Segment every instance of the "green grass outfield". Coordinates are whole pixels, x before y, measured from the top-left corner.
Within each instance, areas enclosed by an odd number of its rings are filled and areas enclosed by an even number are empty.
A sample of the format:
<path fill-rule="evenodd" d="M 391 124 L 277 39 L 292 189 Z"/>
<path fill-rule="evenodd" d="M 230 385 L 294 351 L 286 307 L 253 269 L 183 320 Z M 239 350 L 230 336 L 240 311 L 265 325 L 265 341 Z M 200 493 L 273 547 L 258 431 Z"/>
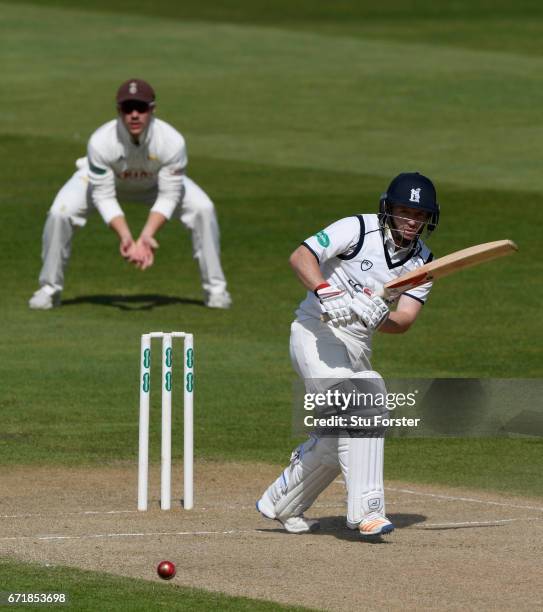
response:
<path fill-rule="evenodd" d="M 273 612 L 277 610 L 288 612 L 309 612 L 309 608 L 294 606 L 285 606 L 277 603 L 240 597 L 230 597 L 197 589 L 176 587 L 171 583 L 151 583 L 133 579 L 116 577 L 103 573 L 84 571 L 71 568 L 44 566 L 37 564 L 28 564 L 8 562 L 0 559 L 0 593 L 65 593 L 68 598 L 67 605 L 10 605 L 4 609 L 53 609 L 88 612 L 120 609 L 145 612 L 152 610 L 188 610 L 199 612 L 215 609 L 228 611 Z"/>
<path fill-rule="evenodd" d="M 376 339 L 374 367 L 388 377 L 541 377 L 542 369 L 540 222 L 543 208 L 542 140 L 543 68 L 543 10 L 537 2 L 459 2 L 437 13 L 432 2 L 390 2 L 383 8 L 361 8 L 355 0 L 336 3 L 179 2 L 96 2 L 52 1 L 0 3 L 2 74 L 0 126 L 1 246 L 3 256 L 0 433 L 0 464 L 94 464 L 136 460 L 139 335 L 152 329 L 186 329 L 196 334 L 196 453 L 199 458 L 284 462 L 294 442 L 290 430 L 292 374 L 288 355 L 289 324 L 303 292 L 290 271 L 286 259 L 299 242 L 335 219 L 358 212 L 373 212 L 391 177 L 403 170 L 420 170 L 435 179 L 443 212 L 440 228 L 429 244 L 438 256 L 468 245 L 512 237 L 521 247 L 518 255 L 439 282 L 416 327 L 403 337 L 380 336 Z M 92 130 L 112 117 L 117 84 L 133 75 L 149 79 L 158 91 L 158 115 L 180 129 L 188 140 L 189 173 L 216 201 L 221 225 L 224 264 L 235 303 L 231 311 L 217 312 L 202 308 L 198 277 L 187 234 L 175 220 L 162 230 L 155 267 L 144 273 L 129 268 L 118 256 L 115 238 L 96 215 L 76 238 L 61 310 L 32 313 L 25 304 L 37 285 L 42 225 L 54 194 L 72 172 Z M 388 478 L 486 488 L 528 495 L 543 495 L 540 440 L 389 440 L 385 471 Z M 136 205 L 124 207 L 136 233 L 147 212 Z M 158 427 L 154 422 L 152 456 L 158 458 Z"/>

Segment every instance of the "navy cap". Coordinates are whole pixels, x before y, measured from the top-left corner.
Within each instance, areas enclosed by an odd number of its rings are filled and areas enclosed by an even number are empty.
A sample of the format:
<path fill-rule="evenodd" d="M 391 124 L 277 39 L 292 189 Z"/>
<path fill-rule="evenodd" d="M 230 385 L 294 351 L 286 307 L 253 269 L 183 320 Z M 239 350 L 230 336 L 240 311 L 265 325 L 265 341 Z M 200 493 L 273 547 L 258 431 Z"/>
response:
<path fill-rule="evenodd" d="M 431 180 L 425 176 L 417 172 L 401 173 L 393 179 L 389 186 L 385 195 L 386 202 L 389 204 L 399 204 L 410 207 L 424 210 L 433 213 L 438 209 L 436 190 Z"/>

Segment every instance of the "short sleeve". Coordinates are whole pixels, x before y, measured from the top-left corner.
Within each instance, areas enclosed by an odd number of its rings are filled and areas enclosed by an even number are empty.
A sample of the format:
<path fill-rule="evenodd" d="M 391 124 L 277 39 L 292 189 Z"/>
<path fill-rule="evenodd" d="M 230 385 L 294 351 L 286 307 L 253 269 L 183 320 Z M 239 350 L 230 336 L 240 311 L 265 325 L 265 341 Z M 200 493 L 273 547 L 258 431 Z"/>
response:
<path fill-rule="evenodd" d="M 302 244 L 308 248 L 315 256 L 320 264 L 334 257 L 347 254 L 353 250 L 359 242 L 361 231 L 361 225 L 357 217 L 352 217 L 344 218 L 330 225 L 304 241 Z"/>
<path fill-rule="evenodd" d="M 432 281 L 406 291 L 401 295 L 406 295 L 424 304 L 427 300 L 429 296 L 430 291 L 432 287 Z"/>
<path fill-rule="evenodd" d="M 406 290 L 403 294 L 408 296 L 424 304 L 427 300 L 433 283 L 428 281 L 427 283 L 411 289 Z M 417 258 L 420 266 L 427 264 L 433 260 L 433 254 L 424 242 L 420 241 L 419 243 L 421 248 Z"/>

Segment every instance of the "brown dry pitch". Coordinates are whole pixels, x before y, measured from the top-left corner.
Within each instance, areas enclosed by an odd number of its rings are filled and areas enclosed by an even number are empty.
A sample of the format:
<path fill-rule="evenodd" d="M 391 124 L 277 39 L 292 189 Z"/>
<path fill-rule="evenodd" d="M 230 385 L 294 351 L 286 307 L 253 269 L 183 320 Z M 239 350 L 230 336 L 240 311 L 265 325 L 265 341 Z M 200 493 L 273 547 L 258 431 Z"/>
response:
<path fill-rule="evenodd" d="M 278 475 L 280 468 L 262 464 L 198 462 L 195 470 L 195 509 L 186 512 L 181 505 L 182 467 L 175 469 L 173 498 L 178 501 L 171 511 L 160 511 L 158 501 L 159 481 L 157 468 L 152 469 L 149 512 L 136 511 L 136 466 L 76 469 L 19 467 L 4 471 L 0 479 L 0 556 L 45 564 L 72 566 L 156 581 L 155 567 L 160 560 L 169 559 L 177 563 L 177 577 L 163 588 L 177 584 L 329 610 L 534 610 L 543 608 L 543 582 L 540 574 L 543 545 L 543 500 L 395 482 L 387 482 L 387 513 L 398 529 L 380 543 L 361 542 L 355 533 L 344 528 L 345 496 L 343 483 L 338 479 L 319 499 L 307 516 L 321 518 L 321 530 L 315 534 L 291 535 L 284 532 L 278 522 L 262 519 L 253 506 L 265 487 Z"/>

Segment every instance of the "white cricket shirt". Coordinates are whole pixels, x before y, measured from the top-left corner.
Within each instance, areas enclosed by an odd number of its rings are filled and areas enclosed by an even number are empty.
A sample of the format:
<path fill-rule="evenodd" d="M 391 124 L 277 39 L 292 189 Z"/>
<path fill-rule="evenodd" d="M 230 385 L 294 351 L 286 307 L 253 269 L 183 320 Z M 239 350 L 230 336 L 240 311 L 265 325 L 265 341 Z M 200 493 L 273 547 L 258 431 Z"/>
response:
<path fill-rule="evenodd" d="M 329 284 L 342 288 L 351 296 L 355 295 L 357 285 L 364 286 L 364 279 L 370 277 L 383 284 L 423 265 L 432 260 L 432 253 L 420 238 L 408 248 L 396 250 L 392 238 L 382 231 L 377 214 L 364 214 L 341 219 L 301 243 L 311 251 L 318 261 L 323 277 Z M 322 313 L 320 302 L 312 291 L 309 291 L 296 312 L 297 319 L 301 321 L 311 318 L 320 318 Z M 339 334 L 345 333 L 361 342 L 367 352 L 371 350 L 371 333 L 359 320 L 349 325 L 341 328 Z M 402 293 L 424 304 L 427 299 L 432 283 L 427 283 L 421 286 Z M 334 332 L 338 330 L 330 325 Z"/>
<path fill-rule="evenodd" d="M 147 129 L 140 137 L 140 144 L 135 144 L 120 117 L 99 127 L 92 135 L 88 144 L 87 157 L 77 161 L 79 167 L 87 166 L 93 202 L 107 224 L 112 218 L 123 214 L 118 198 L 154 200 L 151 210 L 162 214 L 169 219 L 184 193 L 183 174 L 187 164 L 186 146 L 183 136 L 169 124 L 159 119 L 152 117 Z"/>

